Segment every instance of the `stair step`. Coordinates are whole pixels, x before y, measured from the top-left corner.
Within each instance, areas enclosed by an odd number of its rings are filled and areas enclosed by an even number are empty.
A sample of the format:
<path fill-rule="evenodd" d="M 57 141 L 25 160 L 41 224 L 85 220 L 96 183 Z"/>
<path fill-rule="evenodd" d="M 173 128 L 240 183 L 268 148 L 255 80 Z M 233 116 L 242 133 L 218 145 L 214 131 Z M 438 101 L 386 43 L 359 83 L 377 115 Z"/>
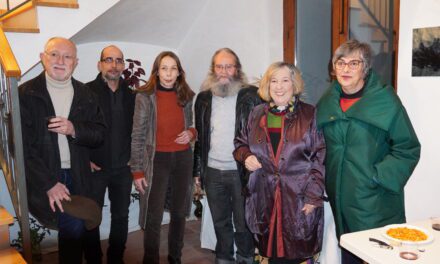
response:
<path fill-rule="evenodd" d="M 35 7 L 34 8 L 31 1 L 11 13 L 6 15 L 0 19 L 0 25 L 5 32 L 12 32 L 33 33 L 39 33 L 37 14 L 37 11 Z"/>
<path fill-rule="evenodd" d="M 40 31 L 38 27 L 37 10 L 34 8 L 27 10 L 22 13 L 19 15 L 12 17 L 11 17 L 6 20 L 1 22 L 0 24 L 3 29 L 3 31 L 7 32 L 11 32 L 34 33 L 39 33 Z"/>
<path fill-rule="evenodd" d="M 39 6 L 55 7 L 68 8 L 72 8 L 76 9 L 79 8 L 79 5 L 77 0 L 37 0 L 36 3 Z"/>
<path fill-rule="evenodd" d="M 14 221 L 14 219 L 12 215 L 8 213 L 6 209 L 2 206 L 0 206 L 0 226 L 12 224 Z"/>
<path fill-rule="evenodd" d="M 8 213 L 6 209 L 2 206 L 0 206 L 0 250 L 4 250 L 5 249 L 10 248 L 9 231 L 9 225 L 13 223 L 14 221 L 12 215 Z M 1 261 L 0 261 L 0 263 L 5 263 Z"/>
<path fill-rule="evenodd" d="M 0 250 L 0 263 L 3 264 L 26 264 L 26 262 L 18 251 L 13 248 L 7 248 L 9 249 Z"/>

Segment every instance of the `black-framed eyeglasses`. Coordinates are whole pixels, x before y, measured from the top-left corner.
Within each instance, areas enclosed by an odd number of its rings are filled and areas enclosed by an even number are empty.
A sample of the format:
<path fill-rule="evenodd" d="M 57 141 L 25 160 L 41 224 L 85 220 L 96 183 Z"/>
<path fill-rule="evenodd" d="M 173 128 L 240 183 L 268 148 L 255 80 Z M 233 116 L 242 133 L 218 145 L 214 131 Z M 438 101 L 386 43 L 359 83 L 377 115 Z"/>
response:
<path fill-rule="evenodd" d="M 113 64 L 111 63 L 116 62 L 116 64 L 123 65 L 125 62 L 123 58 L 115 58 L 111 57 L 107 57 L 102 59 L 101 60 L 101 61 L 107 64 Z"/>
<path fill-rule="evenodd" d="M 340 70 L 344 69 L 347 64 L 349 68 L 349 69 L 353 70 L 357 70 L 363 62 L 362 60 L 352 60 L 348 62 L 346 62 L 342 60 L 339 60 L 334 63 L 336 69 Z"/>

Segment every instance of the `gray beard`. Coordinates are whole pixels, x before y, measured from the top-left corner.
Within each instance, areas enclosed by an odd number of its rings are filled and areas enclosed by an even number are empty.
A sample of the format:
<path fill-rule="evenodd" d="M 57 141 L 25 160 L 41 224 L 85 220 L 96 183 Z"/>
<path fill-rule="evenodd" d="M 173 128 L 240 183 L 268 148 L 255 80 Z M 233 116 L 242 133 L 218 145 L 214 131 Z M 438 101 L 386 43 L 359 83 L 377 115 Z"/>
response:
<path fill-rule="evenodd" d="M 221 97 L 233 96 L 237 94 L 238 93 L 240 89 L 244 87 L 244 83 L 241 82 L 236 80 L 231 80 L 230 83 L 224 84 L 220 83 L 217 79 L 212 77 L 208 77 L 203 83 L 201 89 L 202 91 L 209 90 L 213 93 L 213 95 Z"/>

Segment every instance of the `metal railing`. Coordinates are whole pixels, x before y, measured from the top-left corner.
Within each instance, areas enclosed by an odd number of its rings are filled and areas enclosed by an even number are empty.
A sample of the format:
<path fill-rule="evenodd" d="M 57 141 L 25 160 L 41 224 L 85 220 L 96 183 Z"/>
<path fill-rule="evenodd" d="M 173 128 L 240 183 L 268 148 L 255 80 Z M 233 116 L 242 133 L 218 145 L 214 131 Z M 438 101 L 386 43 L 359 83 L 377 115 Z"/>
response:
<path fill-rule="evenodd" d="M 20 70 L 7 40 L 1 28 L 0 29 L 0 130 L 0 164 L 9 192 L 16 216 L 19 222 L 22 236 L 24 257 L 28 263 L 32 263 L 29 221 L 24 164 L 20 111 L 18 93 L 18 80 L 20 77 Z"/>

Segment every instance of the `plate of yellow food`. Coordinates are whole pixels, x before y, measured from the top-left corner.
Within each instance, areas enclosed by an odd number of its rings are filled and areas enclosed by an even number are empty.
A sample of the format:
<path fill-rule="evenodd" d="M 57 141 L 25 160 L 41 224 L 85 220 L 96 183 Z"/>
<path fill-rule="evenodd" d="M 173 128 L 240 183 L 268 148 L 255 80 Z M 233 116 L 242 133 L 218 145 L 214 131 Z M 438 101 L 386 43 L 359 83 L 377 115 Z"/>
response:
<path fill-rule="evenodd" d="M 383 229 L 382 235 L 386 238 L 392 241 L 399 242 L 406 244 L 426 244 L 431 242 L 434 240 L 434 236 L 424 228 L 406 224 L 395 224 L 391 225 L 386 225 Z"/>

